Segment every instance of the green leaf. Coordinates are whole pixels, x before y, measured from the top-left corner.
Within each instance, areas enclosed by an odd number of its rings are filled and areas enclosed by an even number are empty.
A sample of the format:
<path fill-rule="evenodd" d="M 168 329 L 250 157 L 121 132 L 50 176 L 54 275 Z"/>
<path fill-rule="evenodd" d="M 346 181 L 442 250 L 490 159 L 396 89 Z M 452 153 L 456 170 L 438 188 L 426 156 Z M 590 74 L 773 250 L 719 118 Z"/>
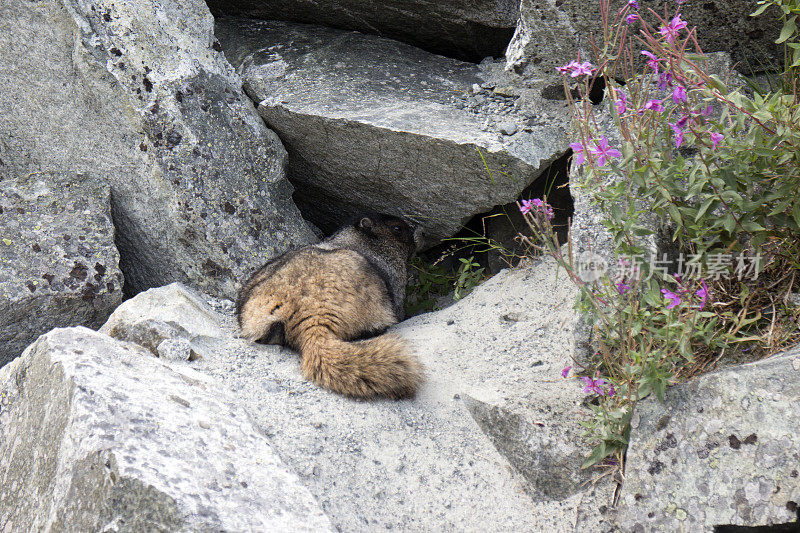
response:
<path fill-rule="evenodd" d="M 781 32 L 779 38 L 774 42 L 779 44 L 787 40 L 796 33 L 797 29 L 796 22 L 797 16 L 793 16 L 785 21 Z"/>
<path fill-rule="evenodd" d="M 750 14 L 751 17 L 755 17 L 760 15 L 772 4 L 765 3 L 764 4 L 760 6 L 757 10 Z"/>
<path fill-rule="evenodd" d="M 723 222 L 723 226 L 727 232 L 732 233 L 736 227 L 736 223 L 735 219 L 731 213 L 725 215 Z"/>
<path fill-rule="evenodd" d="M 595 447 L 587 458 L 582 465 L 581 468 L 584 469 L 599 463 L 614 450 L 607 450 L 606 443 L 602 442 Z"/>
<path fill-rule="evenodd" d="M 716 199 L 712 197 L 707 199 L 701 206 L 698 212 L 694 218 L 695 222 L 699 221 L 710 207 L 711 205 L 715 203 Z"/>
<path fill-rule="evenodd" d="M 799 225 L 800 225 L 800 201 L 798 201 L 794 203 L 792 211 L 792 216 L 795 222 Z"/>
<path fill-rule="evenodd" d="M 752 232 L 764 231 L 766 229 L 755 221 L 741 221 L 741 225 L 745 231 Z"/>

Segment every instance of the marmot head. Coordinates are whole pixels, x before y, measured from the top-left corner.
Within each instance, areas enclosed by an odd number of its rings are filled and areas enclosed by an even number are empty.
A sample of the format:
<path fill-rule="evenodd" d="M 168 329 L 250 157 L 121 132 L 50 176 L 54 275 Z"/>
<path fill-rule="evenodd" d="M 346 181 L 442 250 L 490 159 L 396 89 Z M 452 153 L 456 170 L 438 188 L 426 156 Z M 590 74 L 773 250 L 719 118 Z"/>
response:
<path fill-rule="evenodd" d="M 403 218 L 387 214 L 371 213 L 363 213 L 353 218 L 352 226 L 365 237 L 372 247 L 387 250 L 391 249 L 398 250 L 403 250 L 406 260 L 411 258 L 418 249 L 421 242 L 421 232 L 413 227 L 410 222 Z"/>

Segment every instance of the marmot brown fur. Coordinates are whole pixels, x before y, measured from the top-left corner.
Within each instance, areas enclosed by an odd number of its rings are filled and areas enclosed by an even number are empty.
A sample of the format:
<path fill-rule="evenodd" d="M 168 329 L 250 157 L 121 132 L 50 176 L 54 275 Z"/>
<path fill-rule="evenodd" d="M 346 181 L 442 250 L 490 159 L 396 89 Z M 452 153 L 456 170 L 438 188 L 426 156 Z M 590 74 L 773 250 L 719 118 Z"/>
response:
<path fill-rule="evenodd" d="M 404 219 L 388 215 L 368 214 L 360 216 L 320 243 L 286 253 L 269 262 L 251 276 L 240 292 L 237 302 L 237 317 L 243 338 L 290 346 L 301 354 L 301 372 L 308 379 L 321 386 L 350 397 L 369 398 L 381 396 L 397 399 L 414 395 L 422 380 L 422 366 L 398 336 L 382 332 L 402 319 L 408 261 L 416 249 L 414 230 Z"/>

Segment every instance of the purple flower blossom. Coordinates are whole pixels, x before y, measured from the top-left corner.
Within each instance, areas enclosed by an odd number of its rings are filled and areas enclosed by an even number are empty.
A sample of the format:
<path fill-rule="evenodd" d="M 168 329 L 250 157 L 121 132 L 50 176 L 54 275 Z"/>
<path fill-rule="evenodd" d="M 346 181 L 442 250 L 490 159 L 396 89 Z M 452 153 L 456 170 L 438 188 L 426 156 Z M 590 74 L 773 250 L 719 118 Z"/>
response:
<path fill-rule="evenodd" d="M 687 23 L 680 18 L 680 13 L 673 18 L 667 26 L 660 28 L 659 32 L 665 39 L 668 43 L 672 44 L 679 34 L 679 31 L 687 26 Z"/>
<path fill-rule="evenodd" d="M 629 0 L 627 4 L 627 6 L 631 7 L 638 10 L 639 9 L 639 5 L 637 0 Z"/>
<path fill-rule="evenodd" d="M 616 91 L 618 97 L 615 101 L 616 111 L 620 114 L 624 113 L 627 109 L 627 97 L 625 93 L 621 90 Z"/>
<path fill-rule="evenodd" d="M 679 6 L 680 5 L 684 4 L 686 0 L 676 0 L 676 2 Z"/>
<path fill-rule="evenodd" d="M 687 94 L 686 89 L 682 86 L 676 85 L 673 91 L 672 96 L 673 102 L 677 103 L 682 102 L 687 102 Z"/>
<path fill-rule="evenodd" d="M 556 67 L 556 70 L 563 74 L 571 72 L 574 67 L 578 65 L 578 63 L 574 60 L 560 67 Z"/>
<path fill-rule="evenodd" d="M 544 213 L 548 220 L 552 220 L 554 217 L 554 212 L 552 207 L 548 204 L 539 198 L 531 200 L 531 203 L 536 207 L 538 211 Z"/>
<path fill-rule="evenodd" d="M 611 396 L 615 395 L 616 391 L 614 386 L 612 385 L 611 384 L 607 392 L 607 396 L 611 397 Z"/>
<path fill-rule="evenodd" d="M 707 117 L 713 112 L 713 105 L 711 104 L 709 104 L 706 108 L 701 111 L 700 114 Z"/>
<path fill-rule="evenodd" d="M 619 151 L 610 147 L 608 140 L 604 135 L 597 143 L 597 146 L 589 150 L 597 157 L 597 163 L 600 167 L 604 166 L 607 160 L 613 157 L 621 157 L 622 153 Z"/>
<path fill-rule="evenodd" d="M 589 377 L 581 377 L 584 384 L 583 393 L 594 393 L 603 396 L 604 392 L 601 387 L 605 384 L 605 380 L 601 378 L 597 377 L 593 379 Z"/>
<path fill-rule="evenodd" d="M 576 64 L 572 70 L 571 77 L 577 77 L 584 74 L 589 75 L 593 74 L 594 68 L 589 61 L 580 64 Z"/>
<path fill-rule="evenodd" d="M 701 300 L 700 310 L 704 309 L 708 295 L 708 289 L 704 279 L 701 279 L 702 288 L 697 290 L 695 293 Z"/>
<path fill-rule="evenodd" d="M 659 72 L 659 63 L 660 59 L 652 53 L 646 50 L 641 50 L 641 54 L 649 58 L 647 65 L 654 70 L 657 75 Z"/>
<path fill-rule="evenodd" d="M 631 287 L 625 283 L 625 279 L 621 280 L 615 284 L 620 295 L 623 295 L 627 292 L 631 290 Z"/>
<path fill-rule="evenodd" d="M 563 74 L 570 73 L 570 77 L 577 77 L 584 74 L 590 75 L 594 72 L 594 68 L 590 62 L 579 63 L 574 60 L 560 67 L 556 67 L 557 71 Z"/>
<path fill-rule="evenodd" d="M 660 74 L 659 79 L 657 86 L 659 90 L 663 91 L 667 89 L 668 87 L 672 85 L 671 81 L 672 75 L 669 71 L 665 71 Z"/>
<path fill-rule="evenodd" d="M 642 114 L 644 110 L 652 110 L 658 112 L 664 112 L 665 108 L 662 103 L 662 100 L 654 99 L 650 99 L 644 106 L 640 111 L 639 109 L 639 114 Z"/>
<path fill-rule="evenodd" d="M 573 164 L 579 166 L 583 164 L 586 160 L 584 151 L 584 147 L 580 142 L 576 142 L 569 145 L 573 150 Z"/>
<path fill-rule="evenodd" d="M 675 124 L 676 126 L 682 129 L 684 129 L 686 125 L 690 118 L 690 115 L 683 115 Z"/>
<path fill-rule="evenodd" d="M 680 305 L 681 301 L 680 296 L 666 289 L 661 289 L 662 294 L 664 294 L 664 297 L 670 300 L 670 302 L 667 306 L 667 309 L 671 309 L 679 305 Z"/>
<path fill-rule="evenodd" d="M 521 200 L 520 212 L 524 215 L 530 212 L 532 208 L 532 202 L 529 200 L 523 200 L 525 199 Z"/>
<path fill-rule="evenodd" d="M 683 142 L 684 138 L 684 134 L 683 127 L 679 121 L 675 123 L 667 123 L 672 128 L 674 135 L 674 139 L 676 144 L 676 148 L 680 148 Z"/>
<path fill-rule="evenodd" d="M 568 365 L 562 370 L 561 374 L 563 378 L 567 378 L 572 367 L 570 366 L 572 365 Z"/>
<path fill-rule="evenodd" d="M 629 13 L 625 18 L 625 20 L 626 24 L 630 25 L 631 24 L 640 18 L 638 14 L 634 13 Z"/>
<path fill-rule="evenodd" d="M 718 145 L 724 137 L 724 135 L 720 133 L 715 132 L 710 135 L 712 143 L 712 149 L 717 149 Z"/>

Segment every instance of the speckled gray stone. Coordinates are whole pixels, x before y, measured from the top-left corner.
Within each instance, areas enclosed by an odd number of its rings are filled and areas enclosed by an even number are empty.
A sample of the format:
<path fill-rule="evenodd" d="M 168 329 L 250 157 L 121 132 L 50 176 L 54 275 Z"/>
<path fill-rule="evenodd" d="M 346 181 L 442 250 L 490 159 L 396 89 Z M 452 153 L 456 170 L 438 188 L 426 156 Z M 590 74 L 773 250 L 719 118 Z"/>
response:
<path fill-rule="evenodd" d="M 526 77 L 553 80 L 560 86 L 559 75 L 555 68 L 578 58 L 593 61 L 591 35 L 602 42 L 603 31 L 599 6 L 601 2 L 587 2 L 580 0 L 521 0 L 520 21 L 506 51 L 507 67 L 521 73 Z M 748 17 L 757 6 L 752 0 L 708 0 L 701 2 L 688 2 L 681 7 L 682 18 L 691 26 L 697 26 L 697 37 L 704 52 L 727 51 L 733 56 L 743 74 L 747 75 L 764 70 L 780 70 L 783 60 L 783 50 L 774 43 L 779 34 L 781 26 L 776 13 L 769 12 L 758 18 Z M 656 27 L 660 25 L 651 12 L 650 8 L 663 16 L 664 1 L 642 0 L 638 13 Z M 627 0 L 611 0 L 610 14 L 613 19 Z M 677 6 L 671 2 L 670 9 L 670 18 Z M 639 22 L 629 27 L 638 32 Z"/>
<path fill-rule="evenodd" d="M 119 256 L 114 245 L 114 229 L 111 222 L 108 184 L 84 175 L 47 173 L 34 173 L 25 177 L 0 180 L 0 367 L 21 354 L 24 349 L 40 335 L 55 327 L 78 325 L 98 328 L 122 300 L 122 274 L 118 266 Z"/>
<path fill-rule="evenodd" d="M 235 320 L 231 314 L 219 315 L 194 294 L 177 285 L 147 291 L 119 306 L 103 330 L 129 339 L 148 338 L 154 321 L 181 328 L 177 336 L 193 342 L 201 356 L 190 365 L 232 390 L 267 434 L 281 457 L 297 471 L 338 529 L 357 532 L 388 528 L 406 531 L 530 531 L 597 530 L 608 525 L 600 508 L 611 503 L 614 487 L 607 479 L 595 486 L 581 484 L 593 475 L 579 468 L 586 450 L 581 444 L 579 420 L 587 414 L 579 382 L 562 379 L 560 373 L 570 356 L 570 318 L 575 290 L 561 272 L 557 277 L 552 263 L 501 273 L 451 308 L 402 322 L 397 329 L 419 355 L 426 368 L 426 382 L 414 401 L 353 401 L 317 387 L 301 378 L 297 354 L 290 350 L 246 342 L 235 337 Z"/>
<path fill-rule="evenodd" d="M 795 522 L 800 501 L 800 412 L 797 407 L 800 396 L 800 349 L 794 348 L 782 354 L 759 362 L 708 374 L 667 390 L 664 404 L 649 398 L 637 407 L 633 420 L 625 474 L 616 521 L 621 531 L 713 531 L 713 526 L 730 524 L 753 526 Z"/>
<path fill-rule="evenodd" d="M 354 211 L 369 209 L 411 216 L 422 223 L 430 244 L 455 233 L 472 216 L 511 201 L 568 148 L 565 134 L 570 118 L 565 105 L 539 102 L 534 122 L 517 113 L 514 99 L 487 92 L 468 97 L 473 85 L 485 83 L 491 72 L 490 63 L 481 66 L 434 55 L 398 42 L 374 36 L 307 25 L 225 18 L 217 21 L 216 32 L 228 58 L 243 77 L 247 93 L 257 102 L 260 115 L 281 137 L 289 153 L 289 176 L 297 189 L 295 198 L 307 217 L 324 229 L 330 229 Z M 532 124 L 512 136 L 500 134 L 499 123 L 510 125 Z M 486 171 L 481 152 L 492 174 Z"/>
<path fill-rule="evenodd" d="M 270 257 L 313 238 L 290 199 L 291 187 L 284 179 L 285 153 L 278 138 L 264 126 L 213 36 L 213 18 L 202 0 L 152 2 L 148 0 L 45 0 L 38 2 L 11 0 L 0 4 L 0 17 L 10 30 L 0 32 L 0 167 L 17 176 L 40 171 L 82 173 L 111 183 L 113 215 L 127 294 L 178 280 L 188 282 L 212 293 L 233 296 L 238 281 Z"/>
<path fill-rule="evenodd" d="M 237 14 L 262 19 L 309 23 L 379 35 L 408 43 L 432 52 L 477 62 L 488 56 L 500 57 L 514 32 L 519 13 L 519 0 L 383 0 L 379 2 L 372 0 L 209 0 L 209 5 L 216 16 Z"/>
<path fill-rule="evenodd" d="M 287 468 L 241 406 L 205 376 L 184 365 L 164 363 L 139 347 L 84 328 L 56 329 L 38 339 L 22 356 L 0 370 L 0 531 L 332 531 L 331 524 L 307 489 L 301 486 L 297 476 Z"/>

